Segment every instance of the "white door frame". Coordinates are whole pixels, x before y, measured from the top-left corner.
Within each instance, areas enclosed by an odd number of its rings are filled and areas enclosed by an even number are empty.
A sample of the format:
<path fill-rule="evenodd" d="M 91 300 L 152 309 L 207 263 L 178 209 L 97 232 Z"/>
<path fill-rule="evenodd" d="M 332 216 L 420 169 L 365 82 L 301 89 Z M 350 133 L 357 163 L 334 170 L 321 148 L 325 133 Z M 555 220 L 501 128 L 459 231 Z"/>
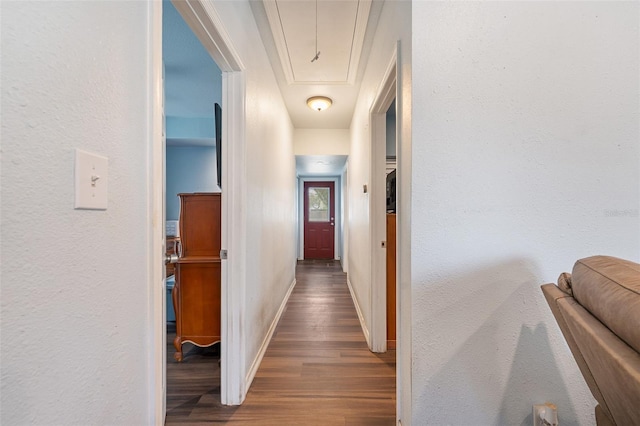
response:
<path fill-rule="evenodd" d="M 386 311 L 386 246 L 382 246 L 386 239 L 386 114 L 393 101 L 398 97 L 397 90 L 397 50 L 394 51 L 370 111 L 371 133 L 371 155 L 370 180 L 371 184 L 369 201 L 371 246 L 371 268 L 370 272 L 371 292 L 371 348 L 372 352 L 386 352 L 387 348 Z M 398 135 L 400 126 L 396 125 L 396 138 Z"/>
<path fill-rule="evenodd" d="M 246 220 L 243 207 L 246 203 L 245 168 L 245 82 L 244 67 L 213 4 L 206 0 L 181 0 L 172 2 L 185 21 L 203 44 L 222 72 L 222 139 L 224 143 L 222 151 L 222 247 L 228 249 L 228 260 L 222 262 L 221 291 L 221 403 L 227 405 L 238 405 L 242 403 L 247 393 L 245 378 L 245 343 L 243 329 L 245 285 L 244 261 L 246 250 Z M 162 1 L 152 1 L 150 5 L 151 24 L 150 29 L 152 51 L 150 61 L 153 91 L 150 98 L 152 104 L 150 162 L 151 217 L 149 273 L 152 283 L 151 289 L 153 333 L 151 345 L 153 362 L 150 384 L 154 400 L 152 405 L 151 424 L 164 425 L 166 402 L 166 361 L 165 286 L 155 284 L 164 280 L 163 248 L 164 230 L 164 144 L 162 138 L 163 115 L 162 94 Z"/>
<path fill-rule="evenodd" d="M 411 195 L 412 179 L 412 130 L 411 90 L 412 82 L 410 62 L 411 62 L 410 43 L 403 45 L 399 40 L 396 45 L 397 61 L 396 136 L 396 157 L 397 161 L 396 188 L 397 224 L 396 281 L 397 285 L 396 292 L 396 380 L 397 420 L 406 426 L 411 426 L 412 420 L 412 337 L 411 302 L 412 295 L 411 288 L 411 243 L 412 199 Z"/>
<path fill-rule="evenodd" d="M 299 236 L 298 259 L 303 261 L 304 257 L 304 182 L 334 182 L 335 207 L 334 214 L 335 219 L 334 223 L 334 260 L 340 260 L 343 256 L 341 249 L 342 236 L 339 230 L 342 229 L 342 188 L 341 177 L 338 176 L 324 177 L 299 176 L 298 181 L 298 232 Z"/>
<path fill-rule="evenodd" d="M 164 120 L 164 93 L 162 51 L 162 1 L 149 2 L 148 14 L 150 18 L 149 33 L 151 51 L 148 60 L 148 73 L 151 77 L 151 82 L 148 99 L 150 110 L 148 126 L 149 132 L 148 183 L 150 192 L 148 202 L 149 207 L 148 250 L 147 273 L 150 281 L 149 295 L 152 331 L 148 344 L 152 361 L 150 366 L 149 395 L 153 398 L 148 415 L 151 423 L 157 425 L 164 425 L 166 406 L 166 298 L 165 269 L 163 259 L 165 252 L 165 188 L 164 175 L 165 163 Z"/>
<path fill-rule="evenodd" d="M 396 243 L 396 340 L 396 419 L 404 425 L 411 425 L 412 420 L 411 347 L 411 227 L 411 95 L 406 86 L 411 86 L 411 77 L 406 68 L 402 69 L 401 43 L 398 41 L 370 111 L 371 123 L 371 192 L 370 196 L 371 278 L 372 292 L 371 302 L 372 322 L 370 334 L 372 352 L 386 351 L 386 250 L 381 248 L 381 241 L 386 240 L 386 183 L 385 179 L 386 159 L 386 112 L 394 99 L 396 99 L 396 151 L 397 165 L 396 205 L 398 205 Z"/>

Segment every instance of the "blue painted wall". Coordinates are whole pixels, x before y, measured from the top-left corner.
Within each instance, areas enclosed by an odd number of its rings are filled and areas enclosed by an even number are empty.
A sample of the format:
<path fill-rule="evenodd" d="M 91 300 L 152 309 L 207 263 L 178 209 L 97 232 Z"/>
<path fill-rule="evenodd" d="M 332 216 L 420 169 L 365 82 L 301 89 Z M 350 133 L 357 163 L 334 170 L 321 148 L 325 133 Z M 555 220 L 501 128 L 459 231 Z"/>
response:
<path fill-rule="evenodd" d="M 170 146 L 172 143 L 171 139 L 201 139 L 206 138 L 210 139 L 212 145 L 215 138 L 215 122 L 214 115 L 212 112 L 210 117 L 184 117 L 166 116 L 166 135 L 168 140 L 167 142 Z M 197 146 L 197 144 L 191 144 L 191 146 Z"/>
<path fill-rule="evenodd" d="M 215 147 L 187 147 L 167 146 L 166 155 L 166 220 L 179 220 L 179 200 L 176 194 L 184 192 L 221 192 L 216 183 L 216 160 Z"/>
<path fill-rule="evenodd" d="M 216 159 L 214 143 L 214 102 L 221 103 L 221 71 L 177 11 L 170 1 L 163 0 L 163 59 L 165 66 L 165 105 L 167 145 L 166 150 L 166 220 L 179 220 L 179 201 L 176 194 L 183 192 L 219 192 L 216 182 Z M 212 146 L 201 146 L 205 144 Z"/>
<path fill-rule="evenodd" d="M 189 118 L 200 117 L 213 118 L 215 102 L 221 103 L 222 95 L 222 77 L 221 72 L 209 54 L 188 26 L 170 1 L 166 0 L 163 3 L 163 60 L 165 67 L 165 116 L 170 117 L 185 117 Z"/>

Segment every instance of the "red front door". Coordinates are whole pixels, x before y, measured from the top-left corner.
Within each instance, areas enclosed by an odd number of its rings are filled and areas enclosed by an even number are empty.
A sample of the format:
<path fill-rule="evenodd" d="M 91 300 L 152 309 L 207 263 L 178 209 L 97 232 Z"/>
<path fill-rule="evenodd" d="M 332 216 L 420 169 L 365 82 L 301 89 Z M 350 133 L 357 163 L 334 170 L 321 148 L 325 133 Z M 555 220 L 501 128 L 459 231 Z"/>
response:
<path fill-rule="evenodd" d="M 334 182 L 304 182 L 304 259 L 334 259 L 335 222 L 335 199 Z"/>

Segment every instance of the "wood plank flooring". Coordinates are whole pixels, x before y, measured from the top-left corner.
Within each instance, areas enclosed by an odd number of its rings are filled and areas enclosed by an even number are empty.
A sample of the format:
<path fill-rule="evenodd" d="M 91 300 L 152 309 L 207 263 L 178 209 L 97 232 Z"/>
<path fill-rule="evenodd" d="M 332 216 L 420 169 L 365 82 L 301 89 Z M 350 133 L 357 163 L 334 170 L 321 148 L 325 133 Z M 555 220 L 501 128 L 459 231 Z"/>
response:
<path fill-rule="evenodd" d="M 183 424 L 284 425 L 395 425 L 395 351 L 379 354 L 371 353 L 368 349 L 339 263 L 332 261 L 300 261 L 297 267 L 297 283 L 243 405 L 236 407 L 221 406 L 220 401 L 220 379 L 217 347 L 186 349 L 184 361 L 179 364 L 173 360 L 174 348 L 169 343 L 167 355 L 167 425 Z M 167 342 L 172 342 L 173 334 L 169 332 Z"/>

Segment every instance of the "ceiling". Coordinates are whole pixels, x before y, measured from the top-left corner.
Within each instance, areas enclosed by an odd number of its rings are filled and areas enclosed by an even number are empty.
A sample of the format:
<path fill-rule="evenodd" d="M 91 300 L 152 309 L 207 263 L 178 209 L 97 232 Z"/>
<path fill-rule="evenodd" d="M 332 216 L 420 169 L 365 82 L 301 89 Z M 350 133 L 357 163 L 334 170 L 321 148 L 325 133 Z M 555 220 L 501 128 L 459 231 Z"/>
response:
<path fill-rule="evenodd" d="M 370 1 L 296 1 L 277 0 L 263 2 L 271 30 L 281 63 L 284 74 L 288 84 L 353 84 L 358 66 L 371 4 Z"/>
<path fill-rule="evenodd" d="M 366 63 L 383 1 L 374 0 L 263 0 L 250 2 L 251 7 L 286 105 L 295 128 L 327 128 L 344 129 L 349 128 Z M 309 109 L 305 102 L 310 96 L 329 96 L 333 101 L 332 108 L 320 112 Z M 320 54 L 317 60 L 311 62 L 316 53 L 316 43 Z M 316 17 L 317 21 L 317 41 L 316 36 Z"/>
<path fill-rule="evenodd" d="M 306 156 L 296 155 L 296 170 L 298 176 L 339 176 L 343 170 L 347 159 L 347 155 L 334 155 L 312 156 Z"/>

